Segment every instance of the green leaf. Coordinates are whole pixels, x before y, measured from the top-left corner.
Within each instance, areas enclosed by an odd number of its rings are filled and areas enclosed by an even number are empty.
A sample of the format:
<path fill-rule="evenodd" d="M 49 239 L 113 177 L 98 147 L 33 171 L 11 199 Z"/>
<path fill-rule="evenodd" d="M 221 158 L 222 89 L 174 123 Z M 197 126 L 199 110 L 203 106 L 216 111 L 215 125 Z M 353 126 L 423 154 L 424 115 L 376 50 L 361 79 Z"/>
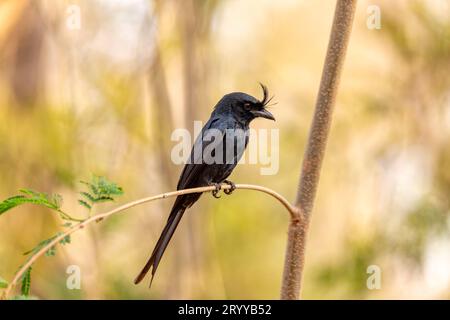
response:
<path fill-rule="evenodd" d="M 22 282 L 21 289 L 21 294 L 26 297 L 30 296 L 29 295 L 31 284 L 31 272 L 32 268 L 30 267 L 29 267 L 22 276 L 21 281 Z"/>
<path fill-rule="evenodd" d="M 71 243 L 71 239 L 70 235 L 66 235 L 64 238 L 59 241 L 59 243 L 63 245 L 68 244 L 69 244 Z"/>
<path fill-rule="evenodd" d="M 98 188 L 93 184 L 88 182 L 82 181 L 80 181 L 80 183 L 85 184 L 91 191 L 93 193 L 96 195 L 100 194 L 99 193 Z"/>
<path fill-rule="evenodd" d="M 86 201 L 82 200 L 78 200 L 79 204 L 87 208 L 87 209 L 91 210 L 91 205 L 89 205 Z"/>
<path fill-rule="evenodd" d="M 56 208 L 56 209 L 60 209 L 62 205 L 63 201 L 63 197 L 59 194 L 53 194 L 52 199 L 53 204 L 55 204 Z"/>
<path fill-rule="evenodd" d="M 101 197 L 97 197 L 94 201 L 95 203 L 104 202 L 110 201 L 114 201 L 114 198 L 110 196 L 99 196 Z"/>
<path fill-rule="evenodd" d="M 56 254 L 56 248 L 57 247 L 53 246 L 51 247 L 45 252 L 45 256 L 49 257 L 57 255 Z"/>
<path fill-rule="evenodd" d="M 22 189 L 18 190 L 24 195 L 18 195 L 8 198 L 0 203 L 0 215 L 9 210 L 19 205 L 29 203 L 33 204 L 40 205 L 50 208 L 50 209 L 59 210 L 62 202 L 62 196 L 55 194 L 50 198 L 47 194 L 34 191 L 30 189 Z"/>
<path fill-rule="evenodd" d="M 54 236 L 48 239 L 46 239 L 40 242 L 32 249 L 22 254 L 27 255 L 29 255 L 27 254 L 33 253 L 33 254 L 37 252 L 47 245 L 48 244 L 54 239 L 55 239 L 57 235 Z"/>
<path fill-rule="evenodd" d="M 25 203 L 26 203 L 26 199 L 24 196 L 20 195 L 18 196 L 14 196 L 7 199 L 0 203 L 0 214 L 1 214 L 13 208 L 18 205 Z"/>
<path fill-rule="evenodd" d="M 91 202 L 95 202 L 96 197 L 87 192 L 80 192 L 81 195 L 85 198 L 86 198 L 86 200 Z"/>
<path fill-rule="evenodd" d="M 8 284 L 8 282 L 4 279 L 1 277 L 0 278 L 0 288 L 7 288 Z"/>
<path fill-rule="evenodd" d="M 22 188 L 24 189 L 19 189 L 19 191 L 27 195 L 32 196 L 38 197 L 42 194 L 41 193 L 31 190 L 32 189 Z"/>
<path fill-rule="evenodd" d="M 92 176 L 91 182 L 81 181 L 80 182 L 88 187 L 89 192 L 85 191 L 79 192 L 85 200 L 78 200 L 79 203 L 90 210 L 94 204 L 104 202 L 111 201 L 115 201 L 114 197 L 118 196 L 123 194 L 123 189 L 115 183 L 108 181 L 105 177 L 99 176 Z"/>
<path fill-rule="evenodd" d="M 93 180 L 93 183 L 97 185 L 99 190 L 99 194 L 102 195 L 122 195 L 124 190 L 115 183 L 109 181 L 105 178 L 100 176 L 95 176 Z"/>

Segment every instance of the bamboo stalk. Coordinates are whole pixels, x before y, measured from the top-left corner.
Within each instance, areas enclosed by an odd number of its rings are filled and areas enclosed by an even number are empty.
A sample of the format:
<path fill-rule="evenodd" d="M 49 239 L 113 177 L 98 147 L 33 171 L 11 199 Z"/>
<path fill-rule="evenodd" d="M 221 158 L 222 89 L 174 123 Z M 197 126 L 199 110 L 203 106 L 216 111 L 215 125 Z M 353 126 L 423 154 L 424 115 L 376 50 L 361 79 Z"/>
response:
<path fill-rule="evenodd" d="M 314 116 L 310 130 L 307 147 L 305 152 L 295 205 L 298 209 L 301 217 L 299 220 L 292 220 L 289 227 L 281 295 L 281 299 L 298 299 L 300 295 L 301 284 L 304 262 L 306 238 L 315 197 L 320 175 L 320 171 L 328 136 L 343 63 L 350 36 L 357 0 L 338 0 L 336 7 L 325 61 L 320 86 L 316 102 Z"/>

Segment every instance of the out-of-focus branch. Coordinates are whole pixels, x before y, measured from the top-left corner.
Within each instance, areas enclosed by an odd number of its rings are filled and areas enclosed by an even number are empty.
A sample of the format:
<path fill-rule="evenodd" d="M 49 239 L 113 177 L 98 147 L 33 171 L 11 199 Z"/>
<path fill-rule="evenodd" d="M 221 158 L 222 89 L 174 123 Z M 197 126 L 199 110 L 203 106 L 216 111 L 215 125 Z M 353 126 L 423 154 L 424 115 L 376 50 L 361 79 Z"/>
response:
<path fill-rule="evenodd" d="M 298 299 L 300 295 L 301 281 L 304 262 L 306 236 L 309 225 L 311 213 L 319 180 L 321 167 L 330 127 L 341 71 L 351 31 L 357 0 L 338 0 L 336 6 L 335 13 L 319 90 L 315 108 L 314 116 L 310 130 L 307 147 L 305 153 L 295 205 L 300 213 L 300 219 L 291 221 L 289 228 L 281 295 L 281 299 Z"/>
<path fill-rule="evenodd" d="M 153 58 L 152 63 L 148 71 L 149 79 L 149 88 L 152 94 L 155 117 L 160 125 L 154 127 L 151 134 L 156 138 L 156 146 L 158 149 L 159 164 L 162 177 L 163 186 L 168 188 L 176 184 L 175 175 L 172 173 L 176 172 L 173 162 L 167 152 L 171 142 L 170 139 L 174 126 L 172 114 L 173 108 L 167 83 L 166 71 L 163 60 L 163 46 L 160 38 L 158 35 L 154 40 Z M 154 1 L 154 11 L 150 18 L 160 23 L 162 13 L 164 6 L 164 1 Z"/>
<path fill-rule="evenodd" d="M 35 261 L 46 253 L 49 249 L 58 244 L 60 240 L 73 233 L 84 228 L 85 227 L 94 222 L 100 222 L 112 215 L 145 203 L 180 195 L 195 193 L 201 193 L 215 190 L 215 186 L 208 186 L 204 187 L 193 188 L 164 193 L 130 202 L 105 213 L 95 215 L 72 227 L 66 231 L 61 233 L 30 257 L 28 261 L 22 265 L 15 275 L 13 279 L 5 290 L 0 299 L 7 299 L 9 296 L 11 291 L 22 276 Z M 236 189 L 245 189 L 259 191 L 270 195 L 276 199 L 287 209 L 290 214 L 291 220 L 298 220 L 298 210 L 287 201 L 283 196 L 268 188 L 256 185 L 242 184 L 235 184 Z M 221 190 L 226 190 L 232 187 L 226 183 L 221 186 Z"/>
<path fill-rule="evenodd" d="M 36 103 L 42 83 L 44 69 L 43 66 L 42 51 L 44 44 L 44 28 L 39 18 L 36 6 L 39 5 L 32 2 L 22 1 L 18 1 L 13 8 L 8 8 L 14 18 L 14 14 L 20 13 L 15 22 L 14 28 L 10 29 L 7 35 L 0 35 L 7 38 L 5 39 L 8 49 L 0 53 L 2 62 L 4 61 L 8 67 L 5 72 L 12 94 L 19 106 L 24 107 L 31 107 Z M 5 44 L 0 43 L 0 52 L 3 46 L 6 48 Z M 6 19 L 7 23 L 11 23 L 11 19 Z"/>
<path fill-rule="evenodd" d="M 154 97 L 155 111 L 156 118 L 158 119 L 159 126 L 155 126 L 155 128 L 152 132 L 152 135 L 156 137 L 157 141 L 156 145 L 158 149 L 159 161 L 164 184 L 166 187 L 176 184 L 175 177 L 173 176 L 174 168 L 173 161 L 171 161 L 166 150 L 170 144 L 170 137 L 173 129 L 172 112 L 172 107 L 167 86 L 166 77 L 161 55 L 161 51 L 158 45 L 156 45 L 151 70 L 150 86 Z"/>

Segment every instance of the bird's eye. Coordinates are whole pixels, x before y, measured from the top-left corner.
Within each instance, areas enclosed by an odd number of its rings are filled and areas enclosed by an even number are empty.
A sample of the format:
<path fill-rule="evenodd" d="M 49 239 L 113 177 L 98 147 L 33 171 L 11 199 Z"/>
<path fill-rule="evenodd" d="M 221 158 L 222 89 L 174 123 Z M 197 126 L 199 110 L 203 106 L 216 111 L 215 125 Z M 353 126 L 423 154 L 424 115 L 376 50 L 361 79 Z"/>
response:
<path fill-rule="evenodd" d="M 249 103 L 244 103 L 244 107 L 246 110 L 250 110 L 251 108 L 251 104 Z"/>

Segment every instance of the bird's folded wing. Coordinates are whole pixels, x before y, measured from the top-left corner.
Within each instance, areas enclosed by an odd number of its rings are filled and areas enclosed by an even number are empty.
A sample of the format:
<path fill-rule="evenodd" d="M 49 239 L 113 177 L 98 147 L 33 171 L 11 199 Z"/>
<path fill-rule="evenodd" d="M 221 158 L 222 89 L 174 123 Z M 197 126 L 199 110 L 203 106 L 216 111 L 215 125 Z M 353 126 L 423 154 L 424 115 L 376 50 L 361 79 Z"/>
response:
<path fill-rule="evenodd" d="M 177 186 L 177 190 L 195 186 L 195 181 L 207 166 L 203 158 L 203 153 L 205 149 L 208 145 L 214 141 L 209 140 L 205 140 L 205 135 L 207 135 L 210 129 L 218 130 L 215 132 L 220 132 L 221 136 L 216 138 L 223 140 L 224 135 L 226 130 L 226 123 L 221 123 L 220 118 L 211 118 L 205 125 L 200 133 L 196 139 L 190 155 L 186 164 L 182 172 Z"/>

